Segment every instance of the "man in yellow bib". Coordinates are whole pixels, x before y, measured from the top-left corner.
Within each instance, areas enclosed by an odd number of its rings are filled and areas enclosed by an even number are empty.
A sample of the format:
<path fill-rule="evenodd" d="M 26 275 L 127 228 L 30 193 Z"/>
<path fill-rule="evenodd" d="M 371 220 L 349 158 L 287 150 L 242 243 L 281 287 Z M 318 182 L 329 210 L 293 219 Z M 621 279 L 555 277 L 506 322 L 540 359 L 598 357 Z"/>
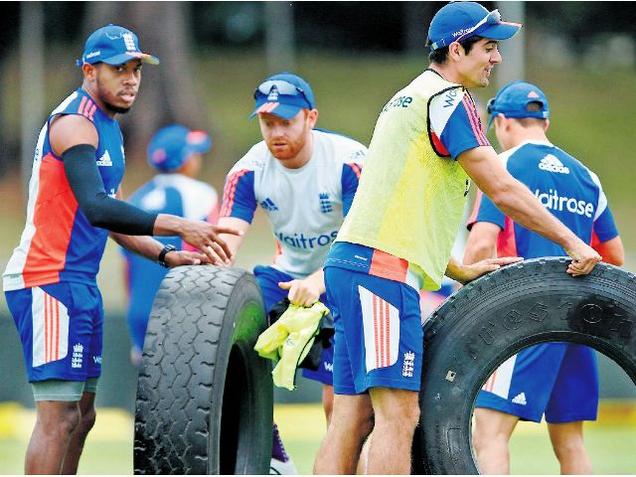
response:
<path fill-rule="evenodd" d="M 492 68 L 502 60 L 497 41 L 511 38 L 522 25 L 502 21 L 498 11 L 489 12 L 476 2 L 453 2 L 438 10 L 428 30 L 431 66 L 390 99 L 379 114 L 356 196 L 325 263 L 325 282 L 336 328 L 333 372 L 335 397 L 331 422 L 315 463 L 315 474 L 355 474 L 364 440 L 369 437 L 368 459 L 360 469 L 371 474 L 410 474 L 412 437 L 419 418 L 418 396 L 423 356 L 423 344 L 418 291 L 439 289 L 444 274 L 464 284 L 518 258 L 485 260 L 469 266 L 451 260 L 451 248 L 462 219 L 470 178 L 504 213 L 522 225 L 561 245 L 573 259 L 566 271 L 574 276 L 588 274 L 601 257 L 553 216 L 539 202 L 527 188 L 507 173 L 482 131 L 475 105 L 467 89 L 488 86 Z"/>

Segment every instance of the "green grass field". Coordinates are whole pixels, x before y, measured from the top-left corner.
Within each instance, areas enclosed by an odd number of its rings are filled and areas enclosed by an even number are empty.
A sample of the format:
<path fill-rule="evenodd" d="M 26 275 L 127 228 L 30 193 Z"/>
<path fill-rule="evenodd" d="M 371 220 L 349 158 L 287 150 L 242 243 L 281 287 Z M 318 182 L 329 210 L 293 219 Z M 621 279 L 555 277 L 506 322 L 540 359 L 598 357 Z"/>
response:
<path fill-rule="evenodd" d="M 132 474 L 132 444 L 133 426 L 132 417 L 122 411 L 109 409 L 99 411 L 96 427 L 87 442 L 79 471 L 83 474 Z M 310 475 L 314 457 L 324 433 L 325 427 L 321 407 L 317 404 L 287 404 L 275 406 L 275 418 L 288 451 L 301 473 Z M 636 429 L 632 424 L 617 425 L 613 424 L 591 423 L 586 426 L 586 441 L 596 474 L 636 474 Z M 550 447 L 545 426 L 521 422 L 511 442 L 512 474 L 557 474 L 559 469 Z M 33 412 L 13 405 L 4 405 L 0 410 L 0 474 L 18 474 L 23 472 L 23 458 L 34 417 Z"/>

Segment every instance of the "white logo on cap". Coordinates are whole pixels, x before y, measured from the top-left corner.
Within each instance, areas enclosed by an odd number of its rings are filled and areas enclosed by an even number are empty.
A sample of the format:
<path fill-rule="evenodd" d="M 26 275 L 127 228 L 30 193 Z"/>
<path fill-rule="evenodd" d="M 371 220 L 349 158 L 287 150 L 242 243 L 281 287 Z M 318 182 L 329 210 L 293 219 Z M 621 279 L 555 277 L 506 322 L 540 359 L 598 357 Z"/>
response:
<path fill-rule="evenodd" d="M 271 89 L 269 94 L 267 98 L 267 101 L 277 101 L 279 96 L 279 93 L 277 88 L 274 84 Z"/>
<path fill-rule="evenodd" d="M 86 55 L 86 59 L 88 59 L 92 58 L 101 54 L 101 50 L 96 50 L 98 51 L 94 51 Z"/>
<path fill-rule="evenodd" d="M 125 32 L 122 36 L 124 40 L 125 46 L 128 51 L 136 51 L 136 48 L 133 35 L 129 32 Z"/>
<path fill-rule="evenodd" d="M 527 98 L 537 98 L 541 97 L 534 91 L 530 91 L 532 92 L 528 93 Z"/>

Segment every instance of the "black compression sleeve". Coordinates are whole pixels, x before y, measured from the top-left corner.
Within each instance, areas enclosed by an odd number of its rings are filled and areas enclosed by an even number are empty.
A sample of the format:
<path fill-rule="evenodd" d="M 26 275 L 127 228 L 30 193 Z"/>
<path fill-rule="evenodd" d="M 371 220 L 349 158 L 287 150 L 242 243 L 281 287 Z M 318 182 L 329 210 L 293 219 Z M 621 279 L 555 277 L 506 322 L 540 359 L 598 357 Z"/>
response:
<path fill-rule="evenodd" d="M 96 151 L 94 145 L 82 144 L 71 147 L 62 154 L 65 172 L 70 186 L 77 200 L 79 207 L 93 226 L 104 228 L 110 231 L 130 235 L 152 235 L 157 214 L 150 214 L 123 201 L 112 198 L 107 195 L 95 161 Z"/>

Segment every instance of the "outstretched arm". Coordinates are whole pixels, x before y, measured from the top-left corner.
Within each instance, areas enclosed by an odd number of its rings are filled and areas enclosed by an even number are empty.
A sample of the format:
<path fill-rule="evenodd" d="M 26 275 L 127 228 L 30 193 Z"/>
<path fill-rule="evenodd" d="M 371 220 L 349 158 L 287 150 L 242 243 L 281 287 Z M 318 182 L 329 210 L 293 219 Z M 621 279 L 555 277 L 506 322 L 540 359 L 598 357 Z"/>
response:
<path fill-rule="evenodd" d="M 535 196 L 520 182 L 512 177 L 501 163 L 491 147 L 477 147 L 463 152 L 458 158 L 461 165 L 485 194 L 490 197 L 500 210 L 516 222 L 561 245 L 573 260 L 568 267 L 567 272 L 574 276 L 589 274 L 601 258 L 599 254 L 586 244 L 541 205 Z"/>
<path fill-rule="evenodd" d="M 98 142 L 97 132 L 92 122 L 83 116 L 67 115 L 56 119 L 51 126 L 50 139 L 54 153 L 62 158 L 67 179 L 81 210 L 93 226 L 104 228 L 112 232 L 128 235 L 179 235 L 187 242 L 195 246 L 208 256 L 209 261 L 213 263 L 227 263 L 232 257 L 224 241 L 219 238 L 219 233 L 236 234 L 240 232 L 226 228 L 220 228 L 204 222 L 197 222 L 166 214 L 150 214 L 123 201 L 109 196 L 106 192 L 95 161 L 95 154 Z"/>

